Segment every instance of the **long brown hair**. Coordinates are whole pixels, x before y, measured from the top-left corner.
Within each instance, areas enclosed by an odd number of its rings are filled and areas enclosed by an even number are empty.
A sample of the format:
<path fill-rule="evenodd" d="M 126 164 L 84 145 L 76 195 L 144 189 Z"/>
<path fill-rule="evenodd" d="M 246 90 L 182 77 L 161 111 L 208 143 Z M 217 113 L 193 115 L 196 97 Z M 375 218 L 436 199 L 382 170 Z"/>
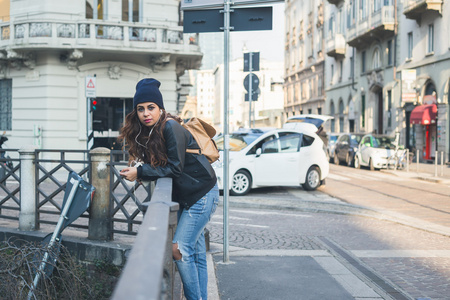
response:
<path fill-rule="evenodd" d="M 165 166 L 168 159 L 163 132 L 166 122 L 170 117 L 180 123 L 183 121 L 177 116 L 172 115 L 163 110 L 159 120 L 159 121 L 152 127 L 143 126 L 139 120 L 136 109 L 135 109 L 127 115 L 123 126 L 120 131 L 118 139 L 119 142 L 125 141 L 124 148 L 128 146 L 128 151 L 130 155 L 130 161 L 137 160 L 147 163 L 154 167 Z M 154 129 L 149 137 L 149 135 L 152 128 Z"/>

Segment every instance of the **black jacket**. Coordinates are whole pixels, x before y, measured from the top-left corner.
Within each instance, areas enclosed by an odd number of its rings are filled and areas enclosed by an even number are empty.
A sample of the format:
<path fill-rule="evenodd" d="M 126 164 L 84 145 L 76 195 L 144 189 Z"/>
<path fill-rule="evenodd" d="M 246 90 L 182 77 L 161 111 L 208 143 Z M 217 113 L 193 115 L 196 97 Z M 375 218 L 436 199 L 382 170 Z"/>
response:
<path fill-rule="evenodd" d="M 167 120 L 163 133 L 168 157 L 168 161 L 166 166 L 153 168 L 149 163 L 138 167 L 138 178 L 144 180 L 154 180 L 164 177 L 169 177 L 173 178 L 173 183 L 172 200 L 180 204 L 181 207 L 188 209 L 213 188 L 217 180 L 215 173 L 211 165 L 205 156 L 196 154 L 186 153 L 186 149 L 198 148 L 198 145 L 190 133 L 175 120 Z"/>

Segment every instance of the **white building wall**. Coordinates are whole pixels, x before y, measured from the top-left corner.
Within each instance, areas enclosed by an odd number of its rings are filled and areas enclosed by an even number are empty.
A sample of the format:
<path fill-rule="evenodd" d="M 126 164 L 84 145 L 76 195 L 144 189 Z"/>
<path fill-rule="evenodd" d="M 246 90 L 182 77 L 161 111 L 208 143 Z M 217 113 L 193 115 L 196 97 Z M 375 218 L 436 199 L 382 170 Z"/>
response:
<path fill-rule="evenodd" d="M 171 35 L 183 38 L 182 29 L 179 25 L 179 1 L 142 1 L 141 14 L 146 23 L 121 22 L 121 2 L 110 0 L 105 2 L 107 20 L 85 20 L 85 1 L 58 1 L 50 0 L 42 1 L 19 0 L 10 2 L 10 22 L 3 22 L 1 27 L 11 25 L 11 38 L 0 40 L 0 79 L 12 79 L 12 130 L 7 131 L 9 148 L 19 148 L 25 145 L 34 145 L 36 140 L 33 130 L 36 124 L 42 127 L 42 149 L 87 149 L 87 99 L 85 95 L 85 76 L 96 76 L 96 98 L 122 98 L 132 101 L 136 84 L 141 78 L 154 77 L 160 81 L 166 110 L 176 114 L 179 89 L 179 78 L 186 69 L 199 68 L 201 56 L 198 45 L 189 43 L 186 34 L 181 42 L 170 42 Z M 93 23 L 119 27 L 122 31 L 122 39 L 96 38 L 95 26 L 91 28 L 90 37 L 82 37 L 78 31 L 70 39 L 57 36 L 58 25 L 65 23 L 77 26 L 82 23 Z M 28 32 L 34 22 L 50 22 L 52 27 L 51 36 L 30 37 L 26 31 L 23 38 L 15 38 L 15 24 L 24 24 Z M 155 28 L 157 39 L 154 43 L 130 39 L 128 26 L 140 26 L 151 29 Z M 117 133 L 96 132 L 104 137 L 117 137 Z M 163 40 L 167 29 L 167 40 Z"/>

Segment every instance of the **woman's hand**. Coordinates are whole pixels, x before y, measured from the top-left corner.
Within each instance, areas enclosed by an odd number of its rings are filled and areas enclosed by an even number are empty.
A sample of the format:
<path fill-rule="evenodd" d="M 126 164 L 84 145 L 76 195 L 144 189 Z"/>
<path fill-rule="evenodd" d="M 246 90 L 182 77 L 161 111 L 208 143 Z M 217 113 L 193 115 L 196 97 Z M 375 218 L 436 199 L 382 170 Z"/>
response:
<path fill-rule="evenodd" d="M 135 167 L 126 167 L 120 171 L 120 175 L 126 179 L 130 181 L 135 181 L 137 178 L 137 168 Z"/>

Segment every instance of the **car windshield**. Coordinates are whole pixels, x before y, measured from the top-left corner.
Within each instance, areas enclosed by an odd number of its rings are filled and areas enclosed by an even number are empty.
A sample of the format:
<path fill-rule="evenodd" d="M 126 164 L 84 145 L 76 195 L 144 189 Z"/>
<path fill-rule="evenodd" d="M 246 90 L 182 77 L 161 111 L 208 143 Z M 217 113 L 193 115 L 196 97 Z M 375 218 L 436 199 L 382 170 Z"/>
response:
<path fill-rule="evenodd" d="M 330 135 L 329 138 L 329 143 L 332 144 L 336 143 L 336 142 L 338 138 L 338 136 L 336 135 Z"/>
<path fill-rule="evenodd" d="M 362 136 L 356 135 L 351 135 L 350 138 L 351 139 L 353 143 L 358 144 L 359 144 L 360 140 L 361 142 Z"/>
<path fill-rule="evenodd" d="M 373 147 L 376 148 L 386 148 L 388 149 L 395 148 L 394 141 L 395 139 L 391 137 L 374 137 L 373 142 Z"/>
<path fill-rule="evenodd" d="M 245 148 L 260 136 L 262 135 L 262 131 L 261 133 L 234 133 L 230 135 L 229 143 L 230 145 L 230 151 L 239 151 Z M 217 146 L 219 150 L 223 150 L 223 136 L 215 137 L 215 141 Z"/>

